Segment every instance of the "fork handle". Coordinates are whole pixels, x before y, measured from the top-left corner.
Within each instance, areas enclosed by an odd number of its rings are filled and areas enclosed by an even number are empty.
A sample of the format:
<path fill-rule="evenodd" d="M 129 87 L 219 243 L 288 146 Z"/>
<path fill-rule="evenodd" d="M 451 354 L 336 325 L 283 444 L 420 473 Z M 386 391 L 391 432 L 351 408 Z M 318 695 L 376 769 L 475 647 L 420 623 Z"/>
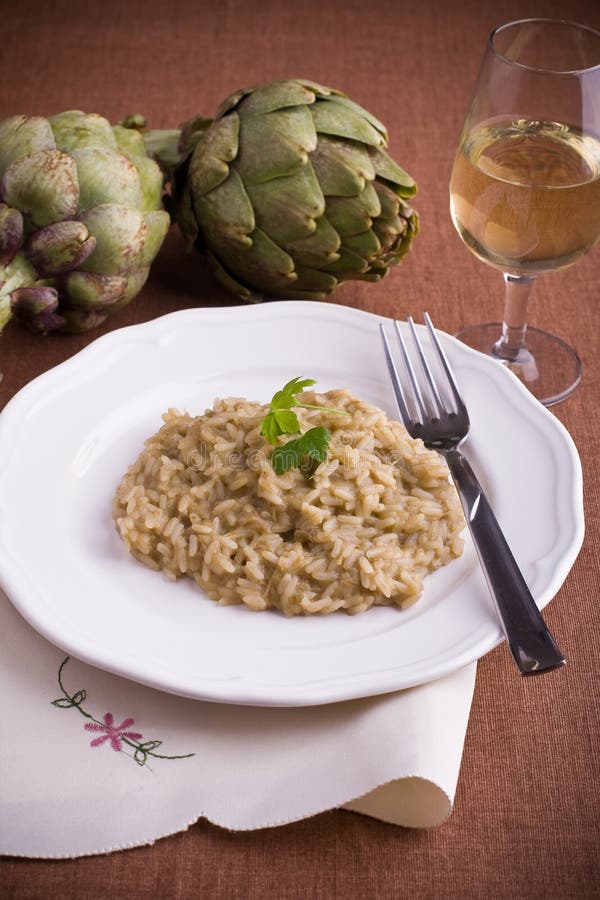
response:
<path fill-rule="evenodd" d="M 565 661 L 541 615 L 481 486 L 469 462 L 458 449 L 443 451 L 460 497 L 466 519 L 490 590 L 496 606 L 509 647 L 522 675 L 538 674 L 564 665 Z"/>

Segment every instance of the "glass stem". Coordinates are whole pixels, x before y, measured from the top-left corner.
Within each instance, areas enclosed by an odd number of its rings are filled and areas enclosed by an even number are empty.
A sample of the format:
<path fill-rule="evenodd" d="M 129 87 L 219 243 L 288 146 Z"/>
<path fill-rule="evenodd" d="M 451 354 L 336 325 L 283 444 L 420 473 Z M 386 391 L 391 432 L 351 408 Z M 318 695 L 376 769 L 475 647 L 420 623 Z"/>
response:
<path fill-rule="evenodd" d="M 527 312 L 528 303 L 534 281 L 534 277 L 504 274 L 505 286 L 505 302 L 501 336 L 494 346 L 493 354 L 506 361 L 517 361 L 526 350 Z"/>

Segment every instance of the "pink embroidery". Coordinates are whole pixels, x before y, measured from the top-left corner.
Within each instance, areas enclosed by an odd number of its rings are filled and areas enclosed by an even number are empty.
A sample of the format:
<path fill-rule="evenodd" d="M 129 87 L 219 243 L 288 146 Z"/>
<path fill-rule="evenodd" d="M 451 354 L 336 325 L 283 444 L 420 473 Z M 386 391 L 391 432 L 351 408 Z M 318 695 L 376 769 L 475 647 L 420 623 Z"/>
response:
<path fill-rule="evenodd" d="M 140 744 L 142 734 L 128 730 L 134 723 L 134 718 L 127 718 L 115 727 L 113 714 L 106 712 L 103 718 L 103 722 L 99 721 L 88 711 L 83 707 L 88 695 L 84 688 L 71 693 L 66 688 L 63 681 L 63 672 L 70 658 L 67 656 L 62 662 L 58 671 L 58 683 L 61 690 L 61 696 L 50 702 L 54 707 L 62 709 L 75 709 L 89 721 L 84 726 L 85 730 L 102 734 L 90 742 L 91 748 L 100 746 L 108 741 L 113 750 L 119 752 L 123 750 L 122 743 L 134 751 L 123 751 L 128 755 L 140 766 L 147 765 L 149 758 L 164 760 L 183 759 L 193 757 L 194 753 L 177 755 L 163 754 L 156 752 L 162 745 L 162 740 L 147 740 Z"/>
<path fill-rule="evenodd" d="M 139 740 L 143 734 L 127 730 L 134 724 L 134 718 L 127 718 L 118 726 L 113 725 L 114 719 L 113 715 L 108 712 L 103 717 L 104 725 L 97 723 L 86 723 L 84 726 L 85 730 L 92 732 L 105 732 L 103 735 L 94 739 L 90 743 L 90 747 L 97 747 L 109 741 L 111 746 L 114 751 L 121 751 L 121 741 L 125 738 L 132 740 Z"/>

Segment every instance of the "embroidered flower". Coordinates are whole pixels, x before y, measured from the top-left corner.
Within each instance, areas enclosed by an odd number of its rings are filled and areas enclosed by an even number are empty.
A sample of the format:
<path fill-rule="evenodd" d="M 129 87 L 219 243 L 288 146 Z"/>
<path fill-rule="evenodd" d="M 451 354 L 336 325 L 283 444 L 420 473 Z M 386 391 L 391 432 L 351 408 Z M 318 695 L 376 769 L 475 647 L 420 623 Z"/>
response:
<path fill-rule="evenodd" d="M 80 689 L 72 693 L 66 690 L 63 680 L 63 672 L 70 658 L 68 655 L 62 662 L 58 671 L 58 683 L 61 690 L 61 696 L 50 703 L 55 707 L 62 709 L 75 709 L 89 721 L 84 726 L 85 730 L 102 734 L 90 742 L 90 747 L 97 747 L 108 741 L 113 750 L 118 752 L 123 750 L 122 741 L 135 752 L 124 750 L 139 766 L 145 766 L 150 758 L 164 760 L 183 759 L 193 757 L 194 753 L 175 755 L 163 754 L 155 752 L 162 746 L 162 741 L 153 739 L 140 743 L 142 734 L 128 730 L 134 723 L 134 718 L 126 718 L 120 725 L 114 726 L 114 716 L 110 713 L 105 713 L 102 723 L 83 707 L 87 699 L 87 693 L 85 689 Z"/>
<path fill-rule="evenodd" d="M 113 726 L 114 719 L 113 715 L 107 711 L 103 718 L 104 724 L 94 722 L 84 724 L 85 730 L 92 732 L 103 732 L 105 733 L 89 742 L 91 747 L 97 747 L 109 741 L 111 746 L 114 751 L 121 751 L 121 741 L 125 738 L 136 741 L 143 737 L 140 733 L 129 731 L 130 726 L 134 724 L 134 718 L 125 718 L 119 726 Z"/>

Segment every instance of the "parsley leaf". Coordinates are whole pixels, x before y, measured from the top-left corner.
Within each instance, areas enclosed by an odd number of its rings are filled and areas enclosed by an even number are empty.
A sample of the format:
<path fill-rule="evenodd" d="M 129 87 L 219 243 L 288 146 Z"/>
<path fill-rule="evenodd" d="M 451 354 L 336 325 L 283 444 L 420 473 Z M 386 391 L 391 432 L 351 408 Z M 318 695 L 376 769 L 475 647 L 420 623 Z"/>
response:
<path fill-rule="evenodd" d="M 273 417 L 279 428 L 281 433 L 294 434 L 300 432 L 300 424 L 297 415 L 289 409 L 278 409 L 273 412 Z"/>
<path fill-rule="evenodd" d="M 271 401 L 271 410 L 284 409 L 288 409 L 292 406 L 296 405 L 295 395 L 302 392 L 306 388 L 316 384 L 316 381 L 312 379 L 303 379 L 299 376 L 288 382 L 280 391 L 276 392 Z"/>
<path fill-rule="evenodd" d="M 281 432 L 274 416 L 270 411 L 263 419 L 261 427 L 261 433 L 269 443 L 276 445 L 278 436 Z"/>
<path fill-rule="evenodd" d="M 276 392 L 271 400 L 269 410 L 263 419 L 261 426 L 261 433 L 272 445 L 276 446 L 278 442 L 278 436 L 282 434 L 296 434 L 300 432 L 300 424 L 296 413 L 291 411 L 291 407 L 299 407 L 337 413 L 341 415 L 351 415 L 347 411 L 298 402 L 295 396 L 316 383 L 314 379 L 305 379 L 299 376 L 287 383 L 281 390 Z"/>
<path fill-rule="evenodd" d="M 315 384 L 315 380 L 296 377 L 287 383 L 282 390 L 276 392 L 271 400 L 269 411 L 263 419 L 261 427 L 261 433 L 271 444 L 276 445 L 278 436 L 282 434 L 294 434 L 300 432 L 300 426 L 297 416 L 290 408 L 297 405 L 295 395 L 302 392 L 305 388 Z"/>
<path fill-rule="evenodd" d="M 281 475 L 293 468 L 301 468 L 306 467 L 305 473 L 311 477 L 318 464 L 326 459 L 331 438 L 331 433 L 324 426 L 318 426 L 310 429 L 299 437 L 291 440 L 285 444 L 274 449 L 271 454 L 271 463 L 276 474 Z"/>

